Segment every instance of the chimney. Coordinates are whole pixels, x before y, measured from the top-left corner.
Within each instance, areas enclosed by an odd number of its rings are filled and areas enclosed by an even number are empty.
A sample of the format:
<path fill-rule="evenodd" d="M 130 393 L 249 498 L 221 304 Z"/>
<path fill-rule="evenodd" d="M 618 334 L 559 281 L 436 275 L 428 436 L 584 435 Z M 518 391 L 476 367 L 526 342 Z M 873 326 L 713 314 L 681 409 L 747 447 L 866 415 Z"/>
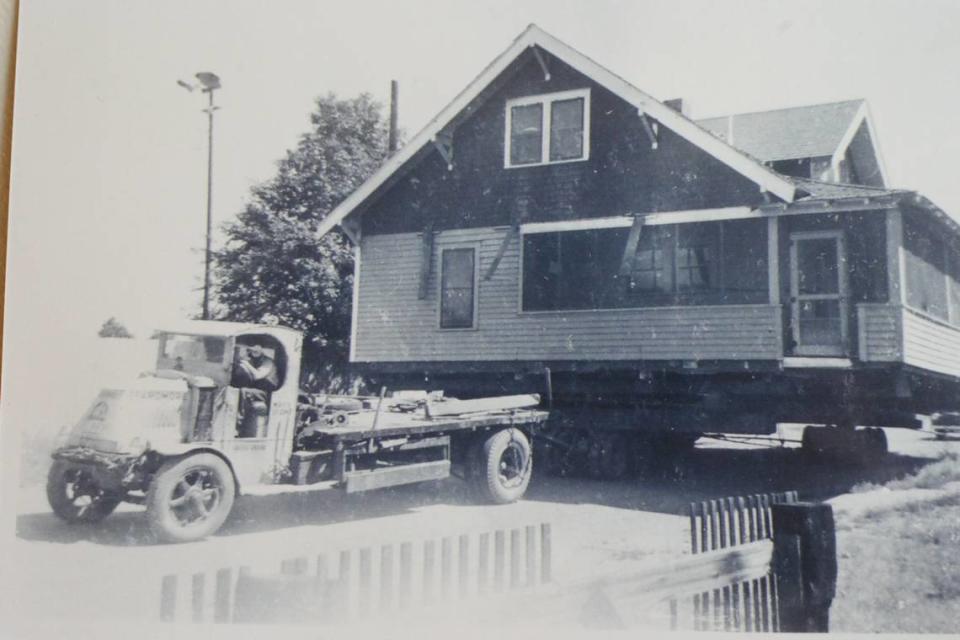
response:
<path fill-rule="evenodd" d="M 683 100 L 682 98 L 676 98 L 663 101 L 664 105 L 680 113 L 685 115 Z"/>
<path fill-rule="evenodd" d="M 392 154 L 397 151 L 398 143 L 398 82 L 395 80 L 391 80 L 390 109 L 388 148 L 388 153 Z"/>

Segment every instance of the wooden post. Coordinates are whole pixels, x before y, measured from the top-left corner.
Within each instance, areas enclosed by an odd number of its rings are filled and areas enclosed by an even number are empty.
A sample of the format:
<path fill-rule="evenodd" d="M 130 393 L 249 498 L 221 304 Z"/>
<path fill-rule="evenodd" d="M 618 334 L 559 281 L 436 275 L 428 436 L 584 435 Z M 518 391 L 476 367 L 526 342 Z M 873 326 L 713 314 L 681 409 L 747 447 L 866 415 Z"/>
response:
<path fill-rule="evenodd" d="M 423 552 L 423 599 L 425 603 L 431 603 L 434 598 L 435 568 L 435 543 L 432 539 L 424 543 Z"/>
<path fill-rule="evenodd" d="M 406 542 L 401 544 L 400 549 L 399 590 L 399 604 L 402 609 L 408 607 L 411 601 L 412 589 L 412 543 Z"/>
<path fill-rule="evenodd" d="M 458 574 L 458 594 L 460 598 L 466 598 L 468 594 L 469 574 L 470 576 L 469 565 L 469 536 L 466 534 L 459 535 Z"/>
<path fill-rule="evenodd" d="M 525 532 L 525 543 L 526 587 L 534 587 L 536 583 L 536 527 L 532 525 L 526 527 Z"/>
<path fill-rule="evenodd" d="M 380 611 L 388 610 L 392 605 L 394 591 L 393 568 L 393 546 L 389 544 L 381 546 L 380 588 Z"/>
<path fill-rule="evenodd" d="M 372 552 L 371 548 L 367 547 L 361 549 L 359 553 L 358 580 L 358 612 L 362 615 L 370 611 L 371 594 L 372 574 Z"/>
<path fill-rule="evenodd" d="M 178 580 L 176 575 L 167 575 L 162 577 L 161 587 L 160 618 L 162 621 L 169 622 L 174 620 L 176 611 L 177 585 Z"/>
<path fill-rule="evenodd" d="M 825 504 L 795 503 L 773 505 L 774 543 L 774 566 L 783 565 L 787 570 L 783 576 L 778 572 L 776 587 L 780 603 L 779 619 L 781 630 L 788 632 L 829 632 L 829 609 L 835 595 L 837 572 L 835 524 L 831 505 Z"/>
<path fill-rule="evenodd" d="M 708 546 L 708 511 L 706 502 L 701 502 L 699 511 L 700 517 L 700 551 L 703 552 L 710 550 Z"/>
<path fill-rule="evenodd" d="M 497 591 L 502 591 L 504 587 L 505 559 L 505 533 L 502 529 L 495 532 L 494 557 L 494 589 Z"/>
<path fill-rule="evenodd" d="M 337 605 L 338 615 L 344 619 L 348 617 L 351 579 L 351 551 L 345 550 L 340 552 L 339 559 L 339 567 L 337 589 Z"/>
<path fill-rule="evenodd" d="M 549 583 L 552 579 L 552 551 L 551 526 L 548 522 L 541 525 L 541 584 Z"/>
<path fill-rule="evenodd" d="M 517 589 L 520 585 L 520 562 L 521 540 L 521 533 L 519 529 L 512 529 L 510 539 L 510 589 Z"/>
<path fill-rule="evenodd" d="M 444 537 L 441 542 L 441 598 L 445 599 L 449 597 L 451 585 L 452 567 L 453 562 L 452 539 L 448 537 Z"/>
<path fill-rule="evenodd" d="M 691 554 L 698 554 L 697 536 L 697 503 L 690 503 L 690 525 L 691 547 Z"/>
<path fill-rule="evenodd" d="M 480 595 L 484 595 L 487 591 L 489 579 L 489 533 L 482 533 L 479 538 L 478 547 L 478 583 L 477 590 Z"/>
<path fill-rule="evenodd" d="M 230 613 L 231 593 L 233 573 L 230 568 L 225 568 L 217 571 L 216 576 L 216 587 L 214 605 L 214 623 L 226 623 L 230 622 Z"/>
<path fill-rule="evenodd" d="M 203 622 L 204 606 L 204 599 L 205 577 L 204 573 L 197 573 L 192 575 L 192 596 L 191 600 L 192 610 L 192 622 Z"/>
<path fill-rule="evenodd" d="M 327 559 L 325 555 L 322 554 L 317 556 L 316 563 L 316 570 L 314 578 L 315 591 L 316 595 L 320 600 L 320 611 L 325 617 L 332 608 L 333 604 L 330 598 L 330 583 L 329 581 Z"/>

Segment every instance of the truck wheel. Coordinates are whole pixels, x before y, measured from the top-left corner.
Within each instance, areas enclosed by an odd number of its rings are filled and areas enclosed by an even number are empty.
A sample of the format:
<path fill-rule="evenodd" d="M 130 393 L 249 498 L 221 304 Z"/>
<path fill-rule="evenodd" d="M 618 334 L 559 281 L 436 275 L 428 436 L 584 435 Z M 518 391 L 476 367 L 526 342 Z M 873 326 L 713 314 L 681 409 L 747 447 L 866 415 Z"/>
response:
<path fill-rule="evenodd" d="M 530 442 L 522 430 L 510 428 L 496 432 L 480 443 L 474 454 L 475 473 L 471 474 L 474 488 L 479 496 L 485 500 L 497 504 L 505 504 L 516 501 L 525 493 L 530 481 L 532 469 L 532 454 Z"/>
<path fill-rule="evenodd" d="M 113 512 L 121 501 L 120 497 L 105 491 L 96 480 L 92 472 L 82 467 L 75 466 L 61 460 L 56 460 L 49 470 L 46 488 L 48 501 L 54 513 L 68 523 L 93 523 L 101 520 Z"/>
<path fill-rule="evenodd" d="M 218 456 L 207 453 L 200 453 L 165 463 L 156 474 L 146 496 L 147 514 L 150 528 L 159 540 L 167 542 L 186 542 L 201 539 L 217 531 L 231 512 L 235 497 L 235 487 L 233 475 L 226 463 Z"/>

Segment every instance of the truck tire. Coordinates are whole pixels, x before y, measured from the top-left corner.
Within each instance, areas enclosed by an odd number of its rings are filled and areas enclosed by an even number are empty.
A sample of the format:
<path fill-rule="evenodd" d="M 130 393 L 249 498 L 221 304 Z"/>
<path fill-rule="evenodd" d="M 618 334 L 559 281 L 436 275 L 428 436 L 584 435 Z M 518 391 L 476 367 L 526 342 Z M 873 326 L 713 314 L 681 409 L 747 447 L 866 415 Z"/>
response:
<path fill-rule="evenodd" d="M 529 484 L 532 470 L 532 452 L 530 443 L 526 435 L 518 428 L 507 428 L 499 431 L 480 441 L 472 454 L 472 469 L 470 479 L 476 493 L 482 500 L 496 504 L 505 504 L 513 502 L 523 496 Z"/>
<path fill-rule="evenodd" d="M 231 512 L 235 498 L 235 484 L 233 475 L 227 464 L 218 456 L 208 453 L 199 453 L 167 462 L 159 469 L 149 487 L 146 498 L 147 515 L 150 528 L 159 541 L 176 543 L 199 540 L 217 531 L 222 525 Z"/>
<path fill-rule="evenodd" d="M 69 524 L 98 522 L 111 514 L 121 501 L 120 497 L 104 490 L 89 470 L 62 460 L 56 460 L 49 470 L 46 487 L 48 501 L 54 513 Z"/>

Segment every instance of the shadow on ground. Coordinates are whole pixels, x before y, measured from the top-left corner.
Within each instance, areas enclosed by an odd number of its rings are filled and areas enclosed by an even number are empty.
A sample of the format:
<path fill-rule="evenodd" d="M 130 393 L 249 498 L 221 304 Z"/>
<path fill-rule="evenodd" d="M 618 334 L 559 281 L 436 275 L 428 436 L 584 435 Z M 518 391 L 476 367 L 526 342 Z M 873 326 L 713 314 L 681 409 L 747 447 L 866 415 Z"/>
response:
<path fill-rule="evenodd" d="M 698 448 L 673 460 L 671 466 L 614 482 L 578 477 L 558 477 L 536 474 L 525 499 L 532 501 L 599 505 L 669 514 L 686 515 L 691 502 L 728 496 L 797 490 L 802 500 L 823 500 L 846 492 L 859 482 L 881 483 L 914 472 L 931 460 L 892 454 L 881 463 L 868 467 L 842 463 L 818 463 L 807 460 L 795 449 L 727 449 Z M 216 535 L 217 537 L 387 517 L 407 513 L 432 504 L 471 506 L 476 504 L 462 482 L 452 479 L 440 482 L 427 483 L 347 496 L 336 491 L 312 492 L 267 496 L 246 496 L 237 501 L 232 517 Z M 66 525 L 49 512 L 23 514 L 17 517 L 17 534 L 21 539 L 63 544 L 83 542 L 112 546 L 135 546 L 155 544 L 141 508 L 125 507 L 102 522 L 91 525 Z"/>
<path fill-rule="evenodd" d="M 644 476 L 609 482 L 580 477 L 559 478 L 539 476 L 528 492 L 526 499 L 562 503 L 588 503 L 669 514 L 686 515 L 692 502 L 726 497 L 797 490 L 801 500 L 821 501 L 848 492 L 857 484 L 866 483 L 880 484 L 916 472 L 931 459 L 890 453 L 883 461 L 867 466 L 844 462 L 814 461 L 803 456 L 798 448 L 745 449 L 698 448 L 684 455 L 676 457 L 670 466 L 649 470 Z"/>

